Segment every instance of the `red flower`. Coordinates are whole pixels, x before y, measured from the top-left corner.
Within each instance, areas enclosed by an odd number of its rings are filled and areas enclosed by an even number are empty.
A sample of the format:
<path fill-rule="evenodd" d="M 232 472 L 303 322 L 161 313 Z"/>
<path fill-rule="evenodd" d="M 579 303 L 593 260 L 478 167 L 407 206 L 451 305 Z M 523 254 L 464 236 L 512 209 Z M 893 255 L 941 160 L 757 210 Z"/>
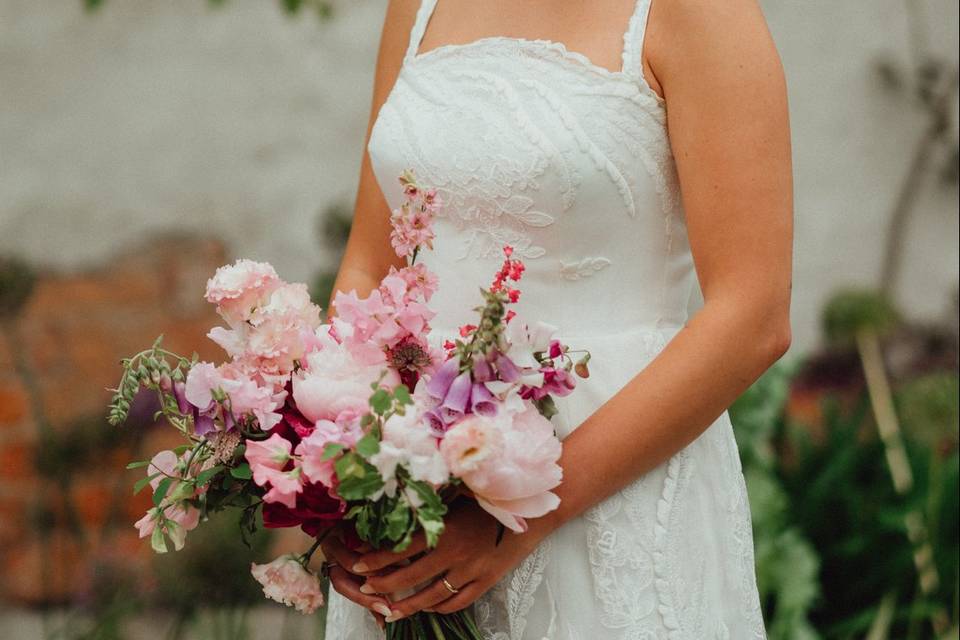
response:
<path fill-rule="evenodd" d="M 346 503 L 341 499 L 332 495 L 330 489 L 319 483 L 312 483 L 304 486 L 303 491 L 297 495 L 295 507 L 291 509 L 279 503 L 265 503 L 263 507 L 263 520 L 265 528 L 282 528 L 298 526 L 310 536 L 317 537 L 319 533 L 336 525 L 341 521 L 346 510 Z"/>

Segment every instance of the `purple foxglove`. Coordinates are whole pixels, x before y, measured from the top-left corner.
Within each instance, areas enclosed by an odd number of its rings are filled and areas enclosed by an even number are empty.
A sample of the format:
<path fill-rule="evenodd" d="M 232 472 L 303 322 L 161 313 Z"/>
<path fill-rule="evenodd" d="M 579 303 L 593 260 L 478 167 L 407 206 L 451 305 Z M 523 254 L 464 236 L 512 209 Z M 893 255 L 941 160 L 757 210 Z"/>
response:
<path fill-rule="evenodd" d="M 471 405 L 473 413 L 484 416 L 491 417 L 497 414 L 498 407 L 491 393 L 484 384 L 480 382 L 473 383 L 471 394 Z"/>

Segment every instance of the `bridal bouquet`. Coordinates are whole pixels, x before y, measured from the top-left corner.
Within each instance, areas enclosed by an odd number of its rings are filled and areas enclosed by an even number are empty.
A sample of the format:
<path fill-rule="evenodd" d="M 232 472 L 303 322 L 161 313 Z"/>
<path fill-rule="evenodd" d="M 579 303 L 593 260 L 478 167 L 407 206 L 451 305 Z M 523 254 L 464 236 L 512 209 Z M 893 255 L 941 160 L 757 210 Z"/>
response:
<path fill-rule="evenodd" d="M 433 244 L 432 219 L 441 204 L 435 191 L 420 186 L 411 172 L 401 175 L 405 203 L 393 213 L 391 243 L 408 266 L 393 269 L 368 297 L 339 292 L 333 300 L 337 315 L 325 324 L 305 285 L 284 283 L 269 264 L 241 260 L 219 269 L 207 283 L 206 295 L 226 324 L 208 333 L 230 358 L 219 365 L 170 353 L 158 339 L 149 349 L 122 361 L 124 371 L 109 410 L 112 424 L 124 422 L 135 394 L 144 387 L 158 394 L 161 415 L 182 434 L 185 444 L 128 466 L 147 470 L 133 490 L 152 489 L 153 507 L 134 525 L 157 553 L 184 547 L 186 534 L 218 510 L 239 509 L 243 538 L 258 527 L 299 527 L 316 541 L 305 554 L 283 556 L 266 565 L 252 564 L 252 573 L 268 597 L 310 614 L 324 604 L 319 577 L 308 568 L 310 559 L 326 535 L 339 535 L 350 545 L 403 550 L 420 531 L 432 548 L 443 533 L 448 501 L 465 494 L 510 530 L 524 532 L 527 520 L 555 510 L 560 500 L 551 490 L 561 483 L 560 444 L 549 419 L 555 412 L 553 400 L 574 390 L 576 375 L 586 377 L 589 353 L 579 358 L 557 337 L 557 329 L 544 323 L 524 324 L 509 307 L 518 301 L 524 265 L 504 246 L 504 263 L 482 295 L 476 321 L 439 346 L 427 342 L 434 314 L 428 304 L 439 282 L 416 258 Z M 387 638 L 481 638 L 468 610 L 452 615 L 422 613 L 387 625 Z"/>

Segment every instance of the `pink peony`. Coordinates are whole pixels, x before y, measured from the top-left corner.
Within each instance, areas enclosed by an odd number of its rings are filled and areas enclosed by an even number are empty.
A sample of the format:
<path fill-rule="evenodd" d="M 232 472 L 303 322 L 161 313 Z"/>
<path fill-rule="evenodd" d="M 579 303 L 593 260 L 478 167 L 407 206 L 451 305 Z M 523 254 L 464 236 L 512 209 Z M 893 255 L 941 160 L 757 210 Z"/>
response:
<path fill-rule="evenodd" d="M 306 569 L 297 556 L 290 554 L 279 557 L 266 565 L 251 564 L 251 574 L 262 585 L 265 596 L 283 604 L 294 607 L 303 614 L 311 614 L 324 604 L 323 596 L 318 578 Z"/>
<path fill-rule="evenodd" d="M 562 470 L 558 463 L 561 452 L 561 443 L 555 436 L 552 424 L 532 406 L 519 411 L 501 411 L 495 416 L 469 415 L 448 430 L 440 445 L 440 450 L 453 475 L 461 478 L 476 497 L 480 505 L 506 526 L 515 531 L 524 531 L 526 527 L 525 518 L 542 516 L 557 507 L 559 499 L 551 490 L 561 483 Z"/>
<path fill-rule="evenodd" d="M 310 421 L 335 420 L 342 412 L 350 410 L 360 413 L 367 411 L 372 390 L 371 385 L 379 379 L 384 370 L 384 355 L 380 353 L 380 362 L 376 364 L 367 364 L 356 359 L 351 348 L 345 343 L 340 345 L 328 336 L 323 347 L 307 355 L 305 370 L 292 378 L 292 390 L 294 401 L 300 412 Z M 399 384 L 399 375 L 390 369 L 382 381 L 383 386 L 392 387 Z"/>
<path fill-rule="evenodd" d="M 271 486 L 263 499 L 267 503 L 278 502 L 290 508 L 295 506 L 297 494 L 303 490 L 302 469 L 294 464 L 292 469 L 288 468 L 293 460 L 291 453 L 292 447 L 291 443 L 279 435 L 275 433 L 263 441 L 247 440 L 244 456 L 249 463 L 255 484 L 262 487 Z"/>
<path fill-rule="evenodd" d="M 208 301 L 217 305 L 219 314 L 234 328 L 248 320 L 253 310 L 265 301 L 276 288 L 280 286 L 281 280 L 271 265 L 240 258 L 233 264 L 219 267 L 207 284 L 206 297 Z"/>

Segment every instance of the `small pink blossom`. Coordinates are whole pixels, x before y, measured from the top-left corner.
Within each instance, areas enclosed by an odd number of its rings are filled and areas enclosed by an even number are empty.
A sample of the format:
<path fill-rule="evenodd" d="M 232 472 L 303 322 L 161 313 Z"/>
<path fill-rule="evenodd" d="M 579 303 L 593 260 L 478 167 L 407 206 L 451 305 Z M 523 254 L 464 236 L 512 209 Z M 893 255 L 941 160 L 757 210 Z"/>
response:
<path fill-rule="evenodd" d="M 314 431 L 299 444 L 296 450 L 296 454 L 301 457 L 301 467 L 306 478 L 312 482 L 317 482 L 332 488 L 335 484 L 334 459 L 323 459 L 327 445 L 332 443 L 341 444 L 348 448 L 352 448 L 363 435 L 360 425 L 360 414 L 351 410 L 346 410 L 339 415 L 336 421 L 324 420 L 317 421 Z"/>
<path fill-rule="evenodd" d="M 280 557 L 265 565 L 251 564 L 251 574 L 262 585 L 265 596 L 273 600 L 291 607 L 304 614 L 313 614 L 324 602 L 318 578 L 306 569 L 297 556 L 290 554 Z"/>
<path fill-rule="evenodd" d="M 140 538 L 152 537 L 157 526 L 173 542 L 175 550 L 179 551 L 184 547 L 186 534 L 198 526 L 200 518 L 200 510 L 186 502 L 182 501 L 166 507 L 162 511 L 156 507 L 152 508 L 139 520 L 134 525 L 138 530 Z M 166 544 L 160 539 L 153 547 L 159 554 L 167 551 Z"/>

